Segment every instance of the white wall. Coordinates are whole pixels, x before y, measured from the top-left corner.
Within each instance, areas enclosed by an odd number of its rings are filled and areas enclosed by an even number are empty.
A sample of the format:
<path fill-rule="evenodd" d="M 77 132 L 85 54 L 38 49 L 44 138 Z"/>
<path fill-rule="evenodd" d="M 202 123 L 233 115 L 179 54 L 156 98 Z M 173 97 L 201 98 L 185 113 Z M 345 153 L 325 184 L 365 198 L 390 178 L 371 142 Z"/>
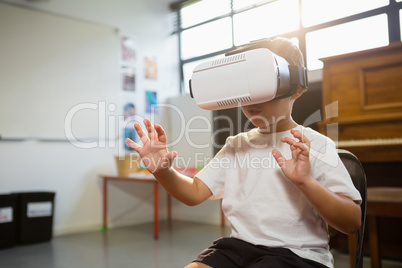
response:
<path fill-rule="evenodd" d="M 78 231 L 95 230 L 101 227 L 102 211 L 102 187 L 98 174 L 115 174 L 114 156 L 118 153 L 116 148 L 79 149 L 68 142 L 44 142 L 33 140 L 29 141 L 0 141 L 0 192 L 37 191 L 56 191 L 54 226 L 54 235 Z M 18 0 L 12 1 L 4 1 L 58 14 L 118 28 L 121 32 L 135 37 L 139 61 L 143 60 L 146 55 L 155 55 L 158 63 L 158 81 L 148 81 L 144 79 L 143 70 L 138 69 L 137 90 L 141 92 L 149 89 L 158 91 L 159 101 L 163 101 L 168 97 L 176 95 L 179 89 L 178 61 L 176 37 L 170 36 L 170 22 L 171 16 L 167 0 L 135 1 L 118 0 L 112 1 L 76 0 L 26 1 Z M 109 190 L 110 226 L 117 226 L 152 221 L 152 186 L 145 184 L 129 184 L 122 182 L 111 183 Z M 166 212 L 162 210 L 162 218 L 166 217 Z M 161 196 L 161 205 L 165 198 Z M 29 111 L 26 118 L 29 120 Z"/>

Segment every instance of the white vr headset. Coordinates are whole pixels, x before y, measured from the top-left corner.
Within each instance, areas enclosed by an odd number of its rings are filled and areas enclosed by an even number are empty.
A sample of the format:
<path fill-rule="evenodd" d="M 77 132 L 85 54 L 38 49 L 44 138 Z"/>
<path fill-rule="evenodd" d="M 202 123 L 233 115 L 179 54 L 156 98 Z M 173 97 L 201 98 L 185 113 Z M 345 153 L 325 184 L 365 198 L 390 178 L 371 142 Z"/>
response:
<path fill-rule="evenodd" d="M 255 41 L 226 53 L 224 58 L 212 60 L 199 64 L 193 71 L 191 80 L 189 81 L 190 89 L 190 94 L 200 108 L 208 110 L 218 110 L 248 105 L 265 102 L 275 99 L 284 98 L 290 96 L 296 92 L 297 85 L 301 85 L 304 89 L 308 87 L 307 73 L 306 68 L 296 66 L 289 61 L 282 57 L 277 55 L 269 50 L 269 39 Z"/>

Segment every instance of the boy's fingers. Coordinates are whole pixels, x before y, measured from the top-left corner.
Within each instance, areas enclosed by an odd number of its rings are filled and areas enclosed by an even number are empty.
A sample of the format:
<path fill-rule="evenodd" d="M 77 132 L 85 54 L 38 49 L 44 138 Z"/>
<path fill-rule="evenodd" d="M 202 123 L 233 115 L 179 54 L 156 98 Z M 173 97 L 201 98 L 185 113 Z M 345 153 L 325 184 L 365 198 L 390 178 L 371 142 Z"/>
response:
<path fill-rule="evenodd" d="M 309 146 L 308 148 L 307 144 L 300 142 L 294 142 L 296 143 L 292 145 L 298 148 L 303 151 L 309 151 Z"/>
<path fill-rule="evenodd" d="M 138 151 L 141 147 L 141 146 L 133 141 L 129 138 L 125 138 L 127 139 L 125 140 L 128 145 L 133 149 L 138 152 Z"/>
<path fill-rule="evenodd" d="M 292 158 L 295 159 L 297 158 L 300 153 L 301 153 L 306 156 L 310 155 L 309 154 L 310 149 L 308 145 L 301 142 L 298 142 L 290 138 L 286 137 L 284 138 L 282 138 L 281 141 L 290 145 L 290 147 L 292 154 Z"/>
<path fill-rule="evenodd" d="M 170 163 L 174 162 L 173 161 L 177 156 L 177 152 L 173 151 L 171 153 L 170 151 L 167 155 L 167 159 L 168 158 Z"/>
<path fill-rule="evenodd" d="M 155 125 L 154 127 L 158 136 L 158 140 L 163 143 L 166 143 L 167 141 L 166 134 L 164 130 L 160 125 L 156 124 Z"/>
<path fill-rule="evenodd" d="M 304 143 L 300 141 L 298 142 L 290 138 L 286 137 L 285 137 L 281 139 L 281 141 L 295 147 L 300 149 L 304 151 L 309 151 L 309 147 L 310 143 L 306 137 L 305 139 L 306 143 Z"/>
<path fill-rule="evenodd" d="M 285 138 L 281 138 L 281 141 L 290 145 L 295 145 L 293 144 L 298 143 L 296 141 L 291 138 L 287 137 L 283 137 Z"/>
<path fill-rule="evenodd" d="M 301 143 L 305 143 L 308 146 L 310 146 L 310 142 L 309 139 L 298 130 L 292 129 L 291 132 L 294 137 L 298 139 Z"/>
<path fill-rule="evenodd" d="M 147 136 L 142 129 L 140 125 L 141 124 L 135 123 L 134 126 L 136 131 L 140 138 L 142 143 L 144 144 L 149 140 Z"/>
<path fill-rule="evenodd" d="M 148 133 L 150 140 L 155 140 L 156 134 L 155 130 L 151 123 L 148 119 L 144 119 L 144 121 L 143 121 L 145 125 L 148 132 Z"/>
<path fill-rule="evenodd" d="M 286 160 L 282 155 L 277 149 L 274 149 L 272 152 L 273 155 L 275 159 L 281 168 L 282 169 L 286 168 L 285 167 Z"/>

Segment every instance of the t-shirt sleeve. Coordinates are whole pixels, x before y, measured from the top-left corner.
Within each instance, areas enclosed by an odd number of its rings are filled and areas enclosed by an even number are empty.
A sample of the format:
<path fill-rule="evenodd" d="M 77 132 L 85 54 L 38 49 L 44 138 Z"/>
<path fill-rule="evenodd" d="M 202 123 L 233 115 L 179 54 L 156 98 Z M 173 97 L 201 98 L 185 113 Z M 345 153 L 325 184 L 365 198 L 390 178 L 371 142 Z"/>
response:
<path fill-rule="evenodd" d="M 230 161 L 228 157 L 227 152 L 229 150 L 230 136 L 226 141 L 224 146 L 215 156 L 202 170 L 197 173 L 196 177 L 205 183 L 212 193 L 213 194 L 209 199 L 220 199 L 223 197 L 225 176 L 225 170 L 230 167 Z"/>
<path fill-rule="evenodd" d="M 335 143 L 327 137 L 324 143 L 319 144 L 318 147 L 314 147 L 312 142 L 312 147 L 310 150 L 310 154 L 312 159 L 311 164 L 312 164 L 311 173 L 314 178 L 329 190 L 340 195 L 345 196 L 359 203 L 360 204 L 362 200 L 360 193 L 355 187 L 349 173 L 337 153 Z"/>

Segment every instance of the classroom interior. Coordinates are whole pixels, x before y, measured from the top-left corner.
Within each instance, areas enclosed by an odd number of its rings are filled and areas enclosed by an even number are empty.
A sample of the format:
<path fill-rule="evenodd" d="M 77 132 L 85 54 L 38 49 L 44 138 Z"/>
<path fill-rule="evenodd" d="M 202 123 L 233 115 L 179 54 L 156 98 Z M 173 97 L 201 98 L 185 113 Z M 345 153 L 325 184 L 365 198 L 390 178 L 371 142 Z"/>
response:
<path fill-rule="evenodd" d="M 201 109 L 190 96 L 189 81 L 193 70 L 200 62 L 220 58 L 234 47 L 262 38 L 281 36 L 291 39 L 304 53 L 310 88 L 295 104 L 292 115 L 296 122 L 330 136 L 339 147 L 355 154 L 361 162 L 366 174 L 367 187 L 379 189 L 378 196 L 369 191 L 362 253 L 363 257 L 362 267 L 402 268 L 402 172 L 402 76 L 402 0 L 349 1 L 309 0 L 147 0 L 128 1 L 52 0 L 0 0 L 0 234 L 17 220 L 16 214 L 10 215 L 8 195 L 36 193 L 55 194 L 40 209 L 50 209 L 51 214 L 36 218 L 45 221 L 50 238 L 37 242 L 18 242 L 18 233 L 10 244 L 0 249 L 0 267 L 184 267 L 219 236 L 230 236 L 229 223 L 222 217 L 220 200 L 208 200 L 196 207 L 189 207 L 172 198 L 144 169 L 134 151 L 129 149 L 123 140 L 128 137 L 139 141 L 132 124 L 146 118 L 163 126 L 168 136 L 168 148 L 179 153 L 174 165 L 184 173 L 192 176 L 210 161 L 228 137 L 252 127 L 238 108 L 210 111 Z M 351 267 L 349 236 L 333 231 L 330 244 L 336 268 Z M 31 225 L 28 235 L 41 236 L 43 224 Z M 26 211 L 18 217 L 28 218 Z"/>

